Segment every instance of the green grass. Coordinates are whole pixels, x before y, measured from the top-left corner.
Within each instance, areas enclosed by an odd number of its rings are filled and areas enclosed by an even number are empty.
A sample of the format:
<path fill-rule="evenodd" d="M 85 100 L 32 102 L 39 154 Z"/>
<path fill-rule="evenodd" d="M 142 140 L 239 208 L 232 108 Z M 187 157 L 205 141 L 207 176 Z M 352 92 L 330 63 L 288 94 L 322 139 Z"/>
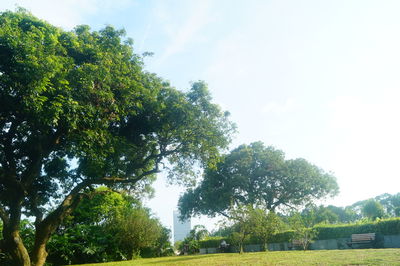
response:
<path fill-rule="evenodd" d="M 356 250 L 334 250 L 302 251 L 284 251 L 266 252 L 246 253 L 241 255 L 232 253 L 184 256 L 167 257 L 163 258 L 139 259 L 131 261 L 117 262 L 97 264 L 85 264 L 85 266 L 93 265 L 100 266 L 115 266 L 146 265 L 194 265 L 198 266 L 203 265 L 290 265 L 400 265 L 400 249 L 358 249 Z"/>

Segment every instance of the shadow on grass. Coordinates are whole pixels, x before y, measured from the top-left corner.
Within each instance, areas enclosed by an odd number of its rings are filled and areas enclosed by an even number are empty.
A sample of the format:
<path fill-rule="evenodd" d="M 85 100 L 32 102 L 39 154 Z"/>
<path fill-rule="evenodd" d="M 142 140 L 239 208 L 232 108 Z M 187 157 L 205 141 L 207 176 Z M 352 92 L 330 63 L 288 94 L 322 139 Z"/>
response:
<path fill-rule="evenodd" d="M 201 255 L 183 256 L 177 256 L 177 258 L 175 259 L 170 259 L 166 261 L 161 261 L 151 262 L 151 264 L 163 264 L 176 262 L 180 262 L 184 263 L 185 261 L 189 261 L 201 259 L 213 257 L 216 257 L 216 254 L 210 254 L 208 255 Z"/>

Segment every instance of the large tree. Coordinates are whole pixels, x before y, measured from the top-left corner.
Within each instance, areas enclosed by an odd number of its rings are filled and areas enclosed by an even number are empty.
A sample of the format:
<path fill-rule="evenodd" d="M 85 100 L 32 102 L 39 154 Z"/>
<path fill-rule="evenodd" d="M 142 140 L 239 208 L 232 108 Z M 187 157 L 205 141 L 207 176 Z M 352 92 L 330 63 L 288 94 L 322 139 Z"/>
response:
<path fill-rule="evenodd" d="M 186 92 L 180 92 L 155 75 L 144 71 L 141 57 L 133 52 L 132 41 L 123 38 L 124 32 L 108 26 L 101 31 L 91 31 L 88 26 L 79 26 L 69 33 L 36 18 L 24 10 L 14 12 L 0 12 L 0 217 L 3 222 L 3 236 L 0 249 L 5 250 L 12 256 L 15 265 L 43 265 L 47 255 L 45 247 L 51 235 L 63 220 L 78 204 L 85 188 L 100 185 L 132 187 L 160 171 L 160 165 L 166 164 L 178 180 L 189 175 L 193 165 L 204 166 L 215 164 L 220 149 L 227 146 L 233 127 L 223 112 L 213 103 L 204 83 L 197 82 Z M 35 217 L 35 243 L 30 257 L 23 243 L 19 231 L 22 214 Z"/>
<path fill-rule="evenodd" d="M 201 184 L 194 189 L 189 190 L 179 199 L 179 208 L 183 218 L 200 214 L 214 216 L 220 214 L 229 217 L 229 209 L 239 205 L 250 205 L 272 211 L 280 207 L 294 207 L 303 205 L 316 199 L 331 195 L 335 195 L 338 191 L 338 186 L 335 177 L 303 159 L 286 160 L 283 152 L 272 147 L 266 147 L 260 142 L 256 142 L 249 145 L 242 145 L 225 155 L 215 168 L 208 168 L 205 172 Z"/>

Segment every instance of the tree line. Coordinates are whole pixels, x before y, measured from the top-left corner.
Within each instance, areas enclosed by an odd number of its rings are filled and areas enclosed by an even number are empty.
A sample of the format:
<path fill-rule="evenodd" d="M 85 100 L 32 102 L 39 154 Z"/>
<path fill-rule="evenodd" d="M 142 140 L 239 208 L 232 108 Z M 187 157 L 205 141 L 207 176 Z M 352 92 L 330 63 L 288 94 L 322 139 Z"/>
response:
<path fill-rule="evenodd" d="M 390 218 L 400 217 L 400 213 L 396 212 L 400 206 L 400 193 L 394 194 L 393 195 L 386 193 L 370 199 L 360 201 L 345 207 L 317 205 L 311 203 L 300 209 L 293 209 L 288 212 L 276 212 L 258 208 L 251 205 L 242 205 L 234 209 L 230 208 L 230 216 L 226 217 L 213 232 L 203 231 L 200 237 L 193 237 L 196 228 L 202 228 L 202 226 L 198 226 L 181 242 L 177 246 L 180 251 L 184 250 L 186 244 L 188 252 L 192 254 L 198 253 L 200 248 L 200 241 L 206 240 L 214 245 L 209 247 L 220 247 L 221 237 L 227 241 L 228 243 L 237 247 L 239 252 L 243 252 L 243 245 L 246 243 L 260 243 L 263 250 L 267 250 L 267 244 L 276 241 L 276 235 L 286 232 L 290 232 L 289 240 L 296 241 L 305 251 L 318 233 L 317 227 L 324 226 L 335 225 L 339 226 L 359 224 L 369 224 L 373 222 L 386 221 L 390 223 Z M 386 233 L 396 234 L 395 229 L 392 229 L 395 231 Z M 289 241 L 286 237 L 284 241 Z"/>

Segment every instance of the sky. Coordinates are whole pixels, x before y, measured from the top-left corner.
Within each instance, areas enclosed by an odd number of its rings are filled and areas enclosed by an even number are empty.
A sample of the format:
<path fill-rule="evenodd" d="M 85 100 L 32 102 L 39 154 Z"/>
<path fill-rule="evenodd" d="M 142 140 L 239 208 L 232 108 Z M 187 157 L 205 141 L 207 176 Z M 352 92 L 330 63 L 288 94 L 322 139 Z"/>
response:
<path fill-rule="evenodd" d="M 20 6 L 29 9 L 34 15 L 66 30 L 71 30 L 77 25 L 86 24 L 96 31 L 107 25 L 125 29 L 128 37 L 133 38 L 135 53 L 154 52 L 154 56 L 145 58 L 146 69 L 159 75 L 181 90 L 189 89 L 191 81 L 202 80 L 207 81 L 215 103 L 231 113 L 231 119 L 239 126 L 231 147 L 255 141 L 261 141 L 284 151 L 288 158 L 304 158 L 336 176 L 340 189 L 340 195 L 324 203 L 343 206 L 384 193 L 400 193 L 399 155 L 400 147 L 400 103 L 400 15 L 400 1 L 338 0 L 334 1 L 310 0 L 243 1 L 229 0 L 210 1 L 182 0 L 69 0 L 1 0 L 0 11 Z M 161 173 L 155 185 L 156 192 L 155 197 L 145 202 L 167 227 L 172 227 L 172 212 L 176 207 L 179 195 L 185 191 L 182 187 L 168 186 Z M 204 224 L 212 230 L 216 221 L 201 217 L 193 219 L 192 224 Z"/>

